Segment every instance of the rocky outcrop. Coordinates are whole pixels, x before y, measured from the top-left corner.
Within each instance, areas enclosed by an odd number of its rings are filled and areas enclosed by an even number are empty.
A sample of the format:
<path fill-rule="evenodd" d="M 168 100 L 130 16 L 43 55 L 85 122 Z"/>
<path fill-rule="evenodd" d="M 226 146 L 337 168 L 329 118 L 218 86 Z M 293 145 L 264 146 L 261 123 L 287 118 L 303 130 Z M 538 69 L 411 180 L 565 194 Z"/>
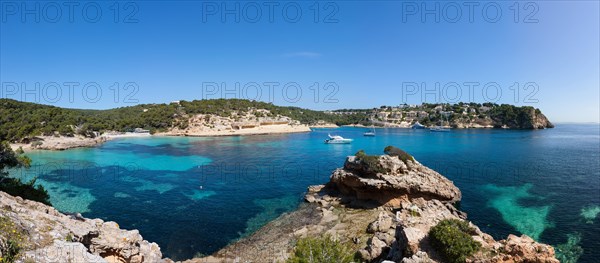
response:
<path fill-rule="evenodd" d="M 24 140 L 23 143 L 15 143 L 10 146 L 15 150 L 20 147 L 24 150 L 65 150 L 74 148 L 87 147 L 94 147 L 99 145 L 109 140 L 111 138 L 104 136 L 90 137 L 86 137 L 79 135 L 69 137 L 65 136 L 60 136 L 37 136 L 30 139 Z"/>
<path fill-rule="evenodd" d="M 554 128 L 554 126 L 543 113 L 537 109 L 530 109 L 526 112 L 524 120 L 520 123 L 520 128 L 525 129 L 535 129 Z"/>
<path fill-rule="evenodd" d="M 302 124 L 298 121 L 286 116 L 272 114 L 269 110 L 263 109 L 250 109 L 247 111 L 230 111 L 227 117 L 215 114 L 206 114 L 184 115 L 177 119 L 173 125 L 167 132 L 159 133 L 160 135 L 181 136 L 226 136 L 249 135 L 272 134 L 306 132 L 310 132 L 310 126 Z"/>
<path fill-rule="evenodd" d="M 537 129 L 554 128 L 554 126 L 540 110 L 532 107 L 511 107 L 515 110 L 511 112 L 504 111 L 503 114 L 499 114 L 492 116 L 493 123 L 494 127 L 500 128 L 523 129 Z"/>
<path fill-rule="evenodd" d="M 453 205 L 461 199 L 461 193 L 452 182 L 438 173 L 422 165 L 415 160 L 402 160 L 394 156 L 383 155 L 374 159 L 377 163 L 360 161 L 357 156 L 348 157 L 344 167 L 334 171 L 328 184 L 309 187 L 305 199 L 307 203 L 294 212 L 282 216 L 264 227 L 249 237 L 241 240 L 221 250 L 209 258 L 189 260 L 188 263 L 211 262 L 280 262 L 285 260 L 293 250 L 293 245 L 297 239 L 309 236 L 314 237 L 328 234 L 355 248 L 364 262 L 402 262 L 406 263 L 427 262 L 447 262 L 433 247 L 429 239 L 429 231 L 441 221 L 447 219 L 454 219 L 468 222 L 472 229 L 468 234 L 477 242 L 481 244 L 481 249 L 467 259 L 467 262 L 490 263 L 508 262 L 549 263 L 559 263 L 551 246 L 539 243 L 524 235 L 520 237 L 510 235 L 507 239 L 498 241 L 467 220 L 467 215 Z"/>
<path fill-rule="evenodd" d="M 373 234 L 366 246 L 359 251 L 363 259 L 372 262 L 387 260 L 411 262 L 428 259 L 432 262 L 444 262 L 444 260 L 432 246 L 428 236 L 429 230 L 443 220 L 448 219 L 466 220 L 466 214 L 455 208 L 453 204 L 461 199 L 460 190 L 448 179 L 410 158 L 403 160 L 394 156 L 383 155 L 377 158 L 377 165 L 362 163 L 359 157 L 353 156 L 348 157 L 343 169 L 337 169 L 332 175 L 329 187 L 340 191 L 342 199 L 350 197 L 363 201 L 375 201 L 384 207 L 390 207 L 389 212 L 381 212 L 375 221 L 370 224 L 366 231 Z M 554 249 L 550 246 L 538 243 L 524 235 L 520 237 L 512 235 L 506 240 L 496 241 L 473 224 L 469 223 L 474 230 L 471 237 L 482 245 L 482 249 L 468 260 L 473 262 L 559 262 L 554 257 Z M 387 242 L 383 242 L 381 236 L 386 236 L 392 228 L 388 223 L 392 210 L 396 221 L 394 238 L 383 238 Z M 373 173 L 372 167 L 377 167 L 381 172 Z M 314 197 L 315 203 L 319 199 Z M 347 203 L 352 205 L 355 201 Z"/>
<path fill-rule="evenodd" d="M 66 262 L 81 263 L 85 262 L 104 263 L 146 263 L 172 262 L 167 259 L 162 259 L 162 254 L 157 244 L 144 240 L 137 230 L 121 230 L 116 222 L 105 222 L 100 219 L 90 219 L 84 218 L 79 215 L 66 215 L 49 206 L 37 202 L 26 200 L 0 192 L 0 218 L 14 227 L 11 231 L 19 234 L 17 239 L 20 250 L 18 262 Z M 9 239 L 9 236 L 0 236 L 0 239 Z"/>
<path fill-rule="evenodd" d="M 343 195 L 355 197 L 359 200 L 364 201 L 374 201 L 378 204 L 394 208 L 398 207 L 402 201 L 411 198 L 421 197 L 429 200 L 433 199 L 448 202 L 455 202 L 461 200 L 461 191 L 449 180 L 433 170 L 412 159 L 402 161 L 399 158 L 387 155 L 378 156 L 377 164 L 375 166 L 383 172 L 372 171 L 372 167 L 365 165 L 362 159 L 355 156 L 348 157 L 343 168 L 336 169 L 331 176 L 330 187 L 339 190 Z"/>

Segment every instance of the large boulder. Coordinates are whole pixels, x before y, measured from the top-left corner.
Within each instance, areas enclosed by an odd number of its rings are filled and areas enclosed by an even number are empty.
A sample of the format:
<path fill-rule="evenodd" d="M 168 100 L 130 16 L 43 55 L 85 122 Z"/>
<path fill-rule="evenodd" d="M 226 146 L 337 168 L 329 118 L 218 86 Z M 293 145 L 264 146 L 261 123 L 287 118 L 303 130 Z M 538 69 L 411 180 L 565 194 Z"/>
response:
<path fill-rule="evenodd" d="M 423 198 L 429 200 L 439 200 L 443 202 L 455 202 L 461 200 L 461 192 L 451 181 L 435 171 L 421 164 L 415 160 L 401 160 L 395 156 L 384 155 L 377 157 L 375 164 L 366 164 L 363 159 L 356 156 L 349 156 L 346 161 L 343 168 L 339 168 L 334 171 L 329 182 L 343 194 L 355 197 L 364 200 L 371 200 L 383 205 L 391 207 L 398 207 L 402 201 L 414 198 Z"/>

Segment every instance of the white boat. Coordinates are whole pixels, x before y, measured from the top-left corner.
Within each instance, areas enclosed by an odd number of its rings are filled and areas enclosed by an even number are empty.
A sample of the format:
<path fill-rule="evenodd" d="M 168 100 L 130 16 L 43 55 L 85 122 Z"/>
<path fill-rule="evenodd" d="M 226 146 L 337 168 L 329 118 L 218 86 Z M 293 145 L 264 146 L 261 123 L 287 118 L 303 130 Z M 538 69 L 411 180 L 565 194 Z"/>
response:
<path fill-rule="evenodd" d="M 425 126 L 421 124 L 417 121 L 411 128 L 414 129 L 424 129 L 425 127 Z"/>
<path fill-rule="evenodd" d="M 430 131 L 435 132 L 449 132 L 450 130 L 449 128 L 445 128 L 444 126 L 435 126 L 431 128 L 430 127 Z M 443 125 L 443 118 L 444 120 L 443 116 L 444 117 L 442 114 L 442 119 L 441 124 Z M 448 124 L 449 126 L 449 123 L 447 119 L 446 121 Z"/>
<path fill-rule="evenodd" d="M 331 136 L 329 133 L 328 135 L 329 139 L 326 139 L 325 142 L 327 144 L 348 144 L 352 142 L 354 140 L 350 139 L 347 139 L 337 135 Z"/>
<path fill-rule="evenodd" d="M 372 126 L 370 131 L 363 133 L 364 136 L 373 137 L 376 135 L 373 126 Z"/>

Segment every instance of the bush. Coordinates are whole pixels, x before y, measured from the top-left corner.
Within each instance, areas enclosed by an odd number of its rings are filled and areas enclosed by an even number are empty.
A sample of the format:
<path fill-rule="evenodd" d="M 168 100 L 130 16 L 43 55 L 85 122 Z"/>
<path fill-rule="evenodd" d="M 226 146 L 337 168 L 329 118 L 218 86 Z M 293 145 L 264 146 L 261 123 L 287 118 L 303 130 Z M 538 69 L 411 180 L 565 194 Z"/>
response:
<path fill-rule="evenodd" d="M 374 155 L 367 155 L 363 150 L 359 150 L 355 155 L 361 163 L 365 168 L 366 171 L 376 173 L 386 173 L 387 171 L 379 164 L 379 160 L 380 156 Z"/>
<path fill-rule="evenodd" d="M 0 219 L 0 263 L 13 263 L 20 257 L 20 253 L 26 241 L 26 236 L 22 229 L 14 224 L 9 218 L 1 216 Z"/>
<path fill-rule="evenodd" d="M 359 150 L 359 151 L 355 153 L 355 156 L 360 159 L 361 159 L 366 156 L 366 152 L 365 154 L 364 150 Z"/>
<path fill-rule="evenodd" d="M 431 228 L 429 235 L 432 246 L 445 257 L 448 262 L 455 263 L 461 263 L 465 262 L 467 258 L 471 256 L 479 250 L 482 245 L 471 237 L 475 230 L 469 226 L 467 222 L 455 219 L 447 219 L 439 222 L 435 227 Z"/>
<path fill-rule="evenodd" d="M 335 240 L 328 235 L 315 238 L 306 238 L 300 239 L 297 243 L 292 256 L 285 262 L 290 263 L 345 263 L 356 262 L 356 254 L 349 245 L 344 244 L 337 240 Z"/>
<path fill-rule="evenodd" d="M 414 161 L 414 157 L 402 150 L 396 147 L 392 146 L 388 146 L 384 148 L 384 153 L 391 156 L 395 156 L 397 157 L 405 163 L 409 160 Z"/>
<path fill-rule="evenodd" d="M 46 190 L 40 185 L 35 186 L 36 178 L 26 183 L 22 183 L 20 179 L 8 177 L 8 173 L 4 169 L 18 168 L 22 167 L 26 168 L 30 167 L 31 161 L 28 157 L 22 155 L 22 151 L 15 153 L 7 142 L 0 142 L 0 190 L 14 196 L 19 196 L 23 198 L 44 203 L 45 204 L 50 205 L 49 196 Z"/>
<path fill-rule="evenodd" d="M 51 205 L 48 192 L 43 186 L 39 185 L 35 186 L 36 179 L 35 178 L 30 181 L 26 183 L 21 182 L 21 180 L 14 178 L 0 177 L 0 191 L 3 191 L 13 196 L 19 196 L 25 199 L 40 202 L 47 205 Z"/>

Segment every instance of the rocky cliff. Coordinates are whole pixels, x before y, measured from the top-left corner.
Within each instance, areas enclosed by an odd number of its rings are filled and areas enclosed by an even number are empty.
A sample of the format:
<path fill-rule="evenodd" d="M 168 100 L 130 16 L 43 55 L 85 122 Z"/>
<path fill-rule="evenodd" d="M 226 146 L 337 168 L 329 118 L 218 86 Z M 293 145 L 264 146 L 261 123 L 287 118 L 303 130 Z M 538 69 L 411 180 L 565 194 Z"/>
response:
<path fill-rule="evenodd" d="M 49 206 L 17 197 L 16 198 L 0 191 L 0 257 L 14 262 L 59 263 L 67 262 L 76 263 L 167 263 L 172 261 L 163 258 L 158 244 L 145 241 L 137 230 L 128 231 L 119 228 L 118 224 L 114 222 L 105 222 L 99 219 L 87 219 L 77 215 L 66 215 Z"/>
<path fill-rule="evenodd" d="M 531 107 L 522 107 L 520 108 L 515 108 L 519 110 L 511 111 L 505 110 L 500 114 L 492 115 L 493 122 L 495 127 L 513 128 L 520 129 L 535 129 L 554 128 L 554 126 L 542 112 L 538 109 Z"/>
<path fill-rule="evenodd" d="M 361 156 L 349 156 L 343 168 L 336 169 L 332 174 L 330 182 L 325 185 L 310 186 L 305 197 L 306 203 L 294 212 L 284 215 L 264 227 L 254 234 L 227 247 L 208 258 L 190 260 L 189 263 L 210 262 L 284 262 L 294 250 L 293 244 L 300 238 L 330 235 L 352 247 L 364 262 L 448 262 L 433 245 L 429 234 L 431 229 L 442 221 L 450 219 L 468 223 L 469 229 L 469 239 L 480 244 L 478 250 L 467 258 L 466 262 L 533 262 L 558 263 L 553 247 L 536 242 L 528 236 L 509 235 L 506 239 L 498 241 L 467 220 L 467 215 L 453 205 L 461 199 L 461 192 L 452 182 L 438 173 L 424 166 L 412 158 L 385 155 L 379 156 Z"/>
<path fill-rule="evenodd" d="M 310 131 L 309 126 L 302 124 L 298 121 L 286 116 L 271 113 L 268 109 L 249 109 L 246 111 L 232 111 L 227 114 L 229 116 L 222 116 L 214 114 L 187 114 L 183 115 L 177 119 L 172 127 L 166 132 L 158 134 L 167 135 L 190 136 L 217 136 L 240 135 L 265 134 L 285 133 L 306 132 Z"/>
<path fill-rule="evenodd" d="M 402 127 L 406 128 L 410 127 L 418 121 L 421 124 L 429 127 L 438 125 L 456 128 L 499 128 L 522 129 L 536 129 L 553 128 L 554 126 L 539 109 L 529 106 L 517 106 L 505 104 L 500 105 L 492 103 L 485 103 L 431 104 L 425 103 L 421 105 L 401 105 L 396 107 L 384 106 L 378 109 L 369 110 L 368 114 L 370 119 L 375 125 L 387 127 Z"/>

